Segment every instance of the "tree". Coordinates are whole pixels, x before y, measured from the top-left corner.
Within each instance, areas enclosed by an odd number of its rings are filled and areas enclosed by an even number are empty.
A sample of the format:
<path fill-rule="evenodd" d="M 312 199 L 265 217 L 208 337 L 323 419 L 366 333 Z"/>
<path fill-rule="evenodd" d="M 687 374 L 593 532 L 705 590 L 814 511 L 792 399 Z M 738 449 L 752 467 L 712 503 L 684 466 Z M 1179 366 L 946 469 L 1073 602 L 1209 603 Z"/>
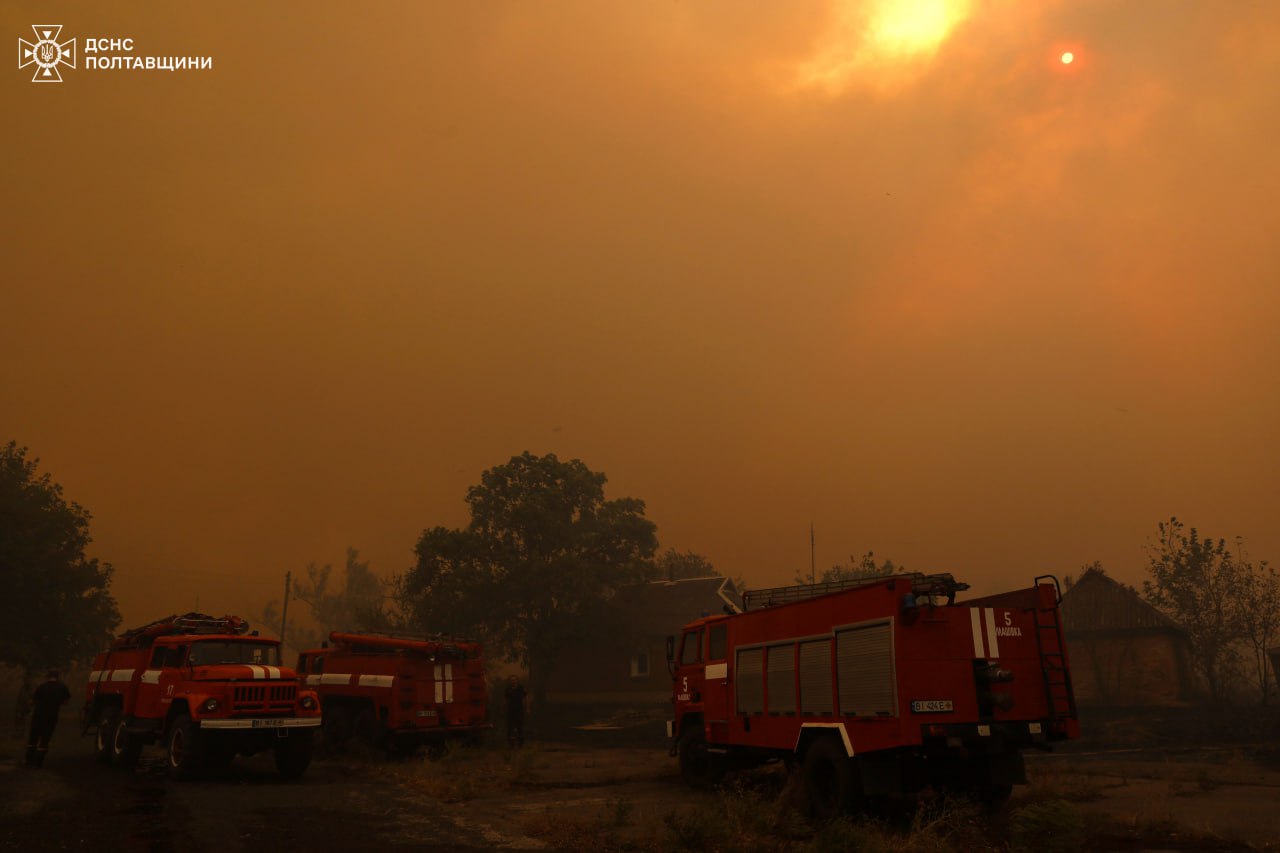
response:
<path fill-rule="evenodd" d="M 644 517 L 644 502 L 633 498 L 604 500 L 605 475 L 590 470 L 581 460 L 561 461 L 553 454 L 538 456 L 526 452 L 482 473 L 480 483 L 469 488 L 466 498 L 472 520 L 462 530 L 437 527 L 425 529 L 416 546 L 417 564 L 398 581 L 397 597 L 405 613 L 425 631 L 478 634 L 502 653 L 528 667 L 534 701 L 542 704 L 551 671 L 561 651 L 573 644 L 577 646 L 606 631 L 601 604 L 623 587 L 643 581 L 652 569 L 650 561 L 657 547 L 654 524 Z"/>
<path fill-rule="evenodd" d="M 393 621 L 385 606 L 387 584 L 373 573 L 368 561 L 361 561 L 355 548 L 347 547 L 342 587 L 335 589 L 333 565 L 328 563 L 321 566 L 311 563 L 306 566 L 306 577 L 293 580 L 290 600 L 307 606 L 306 611 L 293 609 L 284 640 L 297 651 L 318 647 L 333 630 L 369 631 L 390 629 Z M 277 628 L 282 620 L 279 601 L 271 601 L 265 607 L 259 622 L 269 628 Z"/>
<path fill-rule="evenodd" d="M 706 557 L 693 551 L 679 552 L 669 547 L 655 558 L 651 575 L 652 580 L 667 580 L 671 581 L 692 578 L 705 578 L 721 575 Z"/>
<path fill-rule="evenodd" d="M 892 560 L 886 559 L 877 565 L 873 551 L 869 551 L 860 558 L 849 557 L 849 564 L 837 564 L 826 570 L 816 578 L 816 582 L 821 583 L 877 577 L 905 572 L 905 567 L 895 565 Z M 810 583 L 810 577 L 798 571 L 793 582 L 800 584 Z"/>
<path fill-rule="evenodd" d="M 1228 549 L 1224 539 L 1201 538 L 1196 528 L 1188 529 L 1174 517 L 1158 524 L 1159 540 L 1149 547 L 1148 571 L 1152 578 L 1143 582 L 1143 597 L 1184 627 L 1188 632 L 1194 666 L 1204 678 L 1211 700 L 1225 699 L 1238 673 L 1239 655 L 1237 644 L 1244 636 L 1241 593 L 1247 574 Z"/>
<path fill-rule="evenodd" d="M 112 566 L 84 554 L 91 540 L 89 533 L 90 513 L 78 504 L 64 499 L 61 487 L 47 474 L 37 475 L 38 459 L 27 459 L 27 449 L 11 441 L 0 449 L 0 579 L 6 593 L 0 597 L 0 662 L 25 668 L 29 672 L 51 666 L 64 666 L 87 659 L 106 646 L 120 620 L 115 600 L 110 593 Z"/>
<path fill-rule="evenodd" d="M 1280 574 L 1264 560 L 1256 564 L 1246 560 L 1242 544 L 1236 554 L 1243 576 L 1239 594 L 1241 598 L 1239 613 L 1240 629 L 1249 648 L 1251 669 L 1261 704 L 1267 705 L 1273 689 L 1268 651 L 1280 636 Z"/>

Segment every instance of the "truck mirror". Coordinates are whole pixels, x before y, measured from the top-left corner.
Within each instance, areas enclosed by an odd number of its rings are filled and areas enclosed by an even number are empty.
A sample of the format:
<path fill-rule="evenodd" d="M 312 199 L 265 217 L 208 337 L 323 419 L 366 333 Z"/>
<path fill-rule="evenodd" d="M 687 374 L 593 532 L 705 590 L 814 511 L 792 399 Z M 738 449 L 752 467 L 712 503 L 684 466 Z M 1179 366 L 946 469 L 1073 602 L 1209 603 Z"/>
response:
<path fill-rule="evenodd" d="M 668 635 L 666 639 L 666 658 L 668 663 L 673 662 L 675 657 L 675 637 L 672 635 Z"/>

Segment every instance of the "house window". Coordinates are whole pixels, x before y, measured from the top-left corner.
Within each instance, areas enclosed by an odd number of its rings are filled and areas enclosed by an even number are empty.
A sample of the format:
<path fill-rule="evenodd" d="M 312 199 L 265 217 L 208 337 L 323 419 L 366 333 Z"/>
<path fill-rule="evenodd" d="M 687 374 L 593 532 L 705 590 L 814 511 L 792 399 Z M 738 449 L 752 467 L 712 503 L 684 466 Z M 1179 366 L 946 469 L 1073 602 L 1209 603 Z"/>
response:
<path fill-rule="evenodd" d="M 639 652 L 631 655 L 630 662 L 630 674 L 632 678 L 644 678 L 649 676 L 649 656 L 647 652 Z"/>

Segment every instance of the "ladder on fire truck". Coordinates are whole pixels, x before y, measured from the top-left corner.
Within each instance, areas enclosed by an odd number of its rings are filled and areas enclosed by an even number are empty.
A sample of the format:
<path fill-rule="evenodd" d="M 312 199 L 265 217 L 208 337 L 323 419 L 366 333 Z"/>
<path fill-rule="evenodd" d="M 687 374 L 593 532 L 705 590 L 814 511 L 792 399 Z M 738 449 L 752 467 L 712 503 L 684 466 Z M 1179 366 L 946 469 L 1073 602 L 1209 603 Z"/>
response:
<path fill-rule="evenodd" d="M 183 615 L 171 615 L 123 633 L 112 645 L 116 648 L 126 648 L 148 646 L 157 637 L 172 634 L 243 634 L 248 632 L 249 625 L 237 616 L 226 616 L 219 618 L 200 613 L 191 612 Z"/>
<path fill-rule="evenodd" d="M 1061 591 L 1056 577 L 1052 575 L 1043 575 L 1034 578 L 1037 590 L 1042 581 L 1052 581 L 1055 593 L 1055 602 L 1052 608 L 1041 607 L 1038 602 L 1033 610 L 1038 650 L 1042 663 L 1041 667 L 1051 720 L 1074 718 L 1076 714 L 1075 698 L 1065 655 L 1065 641 L 1062 630 L 1059 605 L 1061 600 Z"/>
<path fill-rule="evenodd" d="M 954 603 L 955 593 L 969 589 L 969 585 L 955 580 L 950 573 L 925 574 L 916 572 L 891 574 L 868 577 L 845 578 L 826 582 L 750 590 L 742 592 L 743 611 L 806 600 L 833 593 L 895 580 L 911 580 L 913 594 L 917 596 L 946 597 L 948 605 Z"/>

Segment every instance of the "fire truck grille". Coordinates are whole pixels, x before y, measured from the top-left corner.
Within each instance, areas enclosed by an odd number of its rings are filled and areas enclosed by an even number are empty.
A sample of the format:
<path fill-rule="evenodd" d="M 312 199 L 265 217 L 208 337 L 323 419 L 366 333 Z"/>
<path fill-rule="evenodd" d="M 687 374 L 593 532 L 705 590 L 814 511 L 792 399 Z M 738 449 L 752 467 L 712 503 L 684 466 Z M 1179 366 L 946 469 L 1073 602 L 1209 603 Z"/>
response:
<path fill-rule="evenodd" d="M 232 700 L 232 712 L 279 712 L 292 710 L 296 699 L 297 685 L 254 685 L 252 686 L 238 686 L 234 688 Z"/>

